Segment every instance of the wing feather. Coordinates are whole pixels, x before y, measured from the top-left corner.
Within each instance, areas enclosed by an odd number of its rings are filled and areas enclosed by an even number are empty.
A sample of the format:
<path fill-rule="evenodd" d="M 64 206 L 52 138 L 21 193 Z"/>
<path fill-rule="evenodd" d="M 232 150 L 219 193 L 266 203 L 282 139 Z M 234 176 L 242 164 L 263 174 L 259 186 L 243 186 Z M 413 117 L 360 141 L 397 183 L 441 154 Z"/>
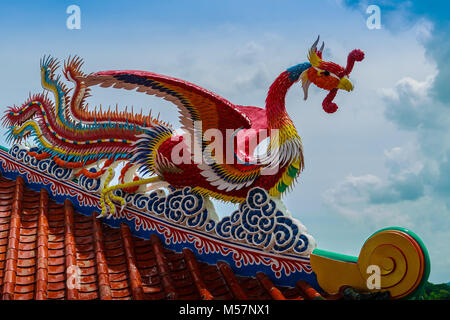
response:
<path fill-rule="evenodd" d="M 183 128 L 189 132 L 193 131 L 194 125 L 193 121 L 202 121 L 202 131 L 204 132 L 209 129 L 218 129 L 225 135 L 226 129 L 251 128 L 250 119 L 243 113 L 232 103 L 216 94 L 201 87 L 183 80 L 178 79 L 149 72 L 124 70 L 126 71 L 107 71 L 91 74 L 83 78 L 87 86 L 99 85 L 103 87 L 109 87 L 120 88 L 142 92 L 160 97 L 177 105 L 179 109 Z"/>
<path fill-rule="evenodd" d="M 252 124 L 250 118 L 236 106 L 227 100 L 201 87 L 183 80 L 148 72 L 124 70 L 126 71 L 107 71 L 91 74 L 82 79 L 88 87 L 96 85 L 103 87 L 123 88 L 157 96 L 171 102 L 177 106 L 180 114 L 180 121 L 183 129 L 194 137 L 194 141 L 200 144 L 202 151 L 209 142 L 204 140 L 204 135 L 194 135 L 195 121 L 201 121 L 201 129 L 202 133 L 210 129 L 218 129 L 225 139 L 227 129 L 237 130 L 251 128 Z M 216 186 L 220 189 L 234 190 L 251 185 L 260 174 L 260 165 L 249 165 L 245 171 L 235 165 L 225 163 L 225 155 L 222 155 L 223 159 L 218 159 L 216 154 L 211 155 L 212 163 L 200 165 L 201 173 L 211 184 Z"/>

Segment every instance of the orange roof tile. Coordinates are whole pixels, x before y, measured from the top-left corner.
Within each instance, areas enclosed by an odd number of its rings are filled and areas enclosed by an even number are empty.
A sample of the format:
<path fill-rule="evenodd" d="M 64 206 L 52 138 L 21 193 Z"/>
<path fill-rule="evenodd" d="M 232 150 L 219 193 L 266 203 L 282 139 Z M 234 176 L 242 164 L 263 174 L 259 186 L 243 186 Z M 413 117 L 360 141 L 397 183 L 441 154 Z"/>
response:
<path fill-rule="evenodd" d="M 0 176 L 0 293 L 2 299 L 65 299 L 72 300 L 105 299 L 255 299 L 317 299 L 323 297 L 304 281 L 299 281 L 295 287 L 282 287 L 274 285 L 266 274 L 259 272 L 256 277 L 244 277 L 236 275 L 226 262 L 220 261 L 214 266 L 197 260 L 193 252 L 186 248 L 180 253 L 165 248 L 158 235 L 153 235 L 147 240 L 133 236 L 125 222 L 118 228 L 109 227 L 93 216 L 87 216 L 74 212 L 72 203 L 68 200 L 61 204 L 54 203 L 44 188 L 39 193 L 25 187 L 23 180 L 19 175 L 15 182 Z"/>

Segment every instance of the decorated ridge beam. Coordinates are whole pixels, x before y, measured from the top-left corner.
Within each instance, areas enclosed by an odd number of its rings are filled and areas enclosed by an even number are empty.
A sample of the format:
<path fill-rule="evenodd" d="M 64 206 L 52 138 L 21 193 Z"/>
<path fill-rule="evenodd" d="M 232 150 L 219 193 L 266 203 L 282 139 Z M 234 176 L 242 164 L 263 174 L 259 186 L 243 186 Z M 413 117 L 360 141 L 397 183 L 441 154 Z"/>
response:
<path fill-rule="evenodd" d="M 246 276 L 255 276 L 258 271 L 262 271 L 268 275 L 275 284 L 288 286 L 300 280 L 304 280 L 320 290 L 309 262 L 309 255 L 316 246 L 314 238 L 306 232 L 306 228 L 301 223 L 284 212 L 283 206 L 271 199 L 263 189 L 255 189 L 233 214 L 220 220 L 214 220 L 215 214 L 209 200 L 200 195 L 192 193 L 189 187 L 170 191 L 167 195 L 161 191 L 154 191 L 149 194 L 126 194 L 122 191 L 115 191 L 125 198 L 128 204 L 120 214 L 102 218 L 103 222 L 112 227 L 118 228 L 122 222 L 126 222 L 135 236 L 147 239 L 153 234 L 158 234 L 169 248 L 181 253 L 184 248 L 190 248 L 196 255 L 199 261 L 215 264 L 218 260 L 223 260 L 230 264 L 236 274 Z M 22 176 L 29 187 L 37 191 L 44 187 L 54 200 L 61 203 L 68 199 L 72 202 L 76 211 L 88 216 L 101 212 L 99 194 L 88 191 L 97 184 L 95 179 L 90 180 L 74 179 L 74 172 L 59 166 L 50 159 L 37 160 L 28 154 L 28 148 L 17 145 L 8 150 L 3 147 L 0 151 L 0 170 L 6 178 L 15 179 L 18 175 Z"/>
<path fill-rule="evenodd" d="M 236 273 L 245 276 L 255 276 L 260 270 L 267 274 L 275 284 L 289 286 L 298 281 L 305 281 L 321 292 L 340 295 L 344 287 L 352 287 L 361 292 L 389 291 L 392 299 L 409 298 L 419 291 L 428 278 L 430 271 L 430 262 L 426 247 L 417 235 L 411 231 L 403 228 L 387 228 L 374 233 L 365 243 L 358 258 L 313 248 L 315 248 L 315 241 L 298 221 L 282 215 L 276 203 L 269 204 L 267 193 L 257 188 L 244 204 L 230 216 L 218 221 L 211 218 L 204 198 L 191 192 L 189 188 L 173 190 L 167 195 L 162 192 L 153 192 L 149 194 L 121 194 L 130 205 L 120 215 L 102 219 L 105 224 L 118 228 L 122 222 L 126 222 L 135 236 L 147 239 L 153 234 L 157 234 L 163 239 L 166 246 L 178 252 L 188 248 L 195 252 L 199 261 L 214 264 L 218 261 L 227 261 Z M 56 164 L 38 165 L 39 161 L 32 166 L 28 165 L 33 157 L 27 157 L 26 148 L 18 146 L 9 151 L 2 147 L 0 151 L 0 169 L 5 177 L 12 179 L 22 176 L 31 188 L 38 191 L 42 188 L 48 189 L 52 198 L 62 203 L 68 198 L 72 201 L 77 211 L 88 216 L 95 212 L 99 212 L 98 197 L 92 198 L 92 193 L 87 193 L 81 185 L 88 183 L 71 179 L 62 181 L 50 174 L 57 172 L 58 176 L 70 176 Z M 249 222 L 252 218 L 249 212 L 253 213 L 253 219 L 261 221 L 259 213 L 266 213 L 265 217 L 275 218 L 272 222 L 284 224 L 291 219 L 291 223 L 303 231 L 282 246 L 277 241 L 277 228 L 269 223 L 263 224 L 262 232 Z M 381 267 L 380 289 L 368 290 L 367 283 L 369 275 L 366 268 L 372 264 Z"/>

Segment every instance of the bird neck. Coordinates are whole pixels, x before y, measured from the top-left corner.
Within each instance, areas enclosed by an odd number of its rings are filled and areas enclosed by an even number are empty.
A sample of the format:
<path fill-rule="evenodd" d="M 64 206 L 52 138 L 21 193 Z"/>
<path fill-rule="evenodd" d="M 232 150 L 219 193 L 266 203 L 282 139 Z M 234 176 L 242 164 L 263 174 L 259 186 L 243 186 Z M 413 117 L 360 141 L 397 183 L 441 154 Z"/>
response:
<path fill-rule="evenodd" d="M 307 63 L 303 63 L 289 68 L 278 76 L 270 87 L 266 100 L 266 115 L 269 128 L 274 128 L 278 129 L 287 124 L 292 122 L 286 111 L 285 102 L 286 95 L 291 86 L 299 80 L 301 73 L 311 67 L 311 64 Z"/>
<path fill-rule="evenodd" d="M 284 72 L 278 76 L 271 86 L 268 93 L 266 100 L 266 115 L 268 123 L 269 128 L 274 128 L 278 129 L 284 125 L 282 124 L 286 124 L 286 121 L 290 122 L 290 119 L 286 111 L 285 104 L 285 98 L 289 88 L 293 85 L 294 81 L 291 81 L 287 72 Z"/>

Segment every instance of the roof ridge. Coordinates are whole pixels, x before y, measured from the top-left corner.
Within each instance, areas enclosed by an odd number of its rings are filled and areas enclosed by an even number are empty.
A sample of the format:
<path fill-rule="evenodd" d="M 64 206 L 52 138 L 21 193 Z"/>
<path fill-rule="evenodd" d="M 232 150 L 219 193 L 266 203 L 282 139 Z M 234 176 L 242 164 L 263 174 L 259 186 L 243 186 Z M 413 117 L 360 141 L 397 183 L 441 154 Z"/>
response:
<path fill-rule="evenodd" d="M 100 220 L 95 217 L 95 215 L 92 215 L 93 224 L 94 244 L 95 255 L 97 266 L 97 274 L 99 285 L 99 294 L 101 299 L 106 300 L 111 300 L 112 296 L 110 278 L 107 263 L 105 256 L 105 251 L 103 241 L 103 225 Z"/>
<path fill-rule="evenodd" d="M 15 182 L 0 176 L 0 219 L 6 222 L 0 230 L 6 237 L 7 243 L 0 243 L 0 250 L 6 251 L 6 259 L 0 255 L 0 282 L 1 298 L 8 299 L 160 299 L 255 299 L 302 298 L 300 290 L 294 287 L 289 288 L 277 287 L 266 274 L 259 274 L 256 278 L 248 276 L 236 276 L 230 265 L 223 260 L 213 265 L 198 261 L 196 253 L 186 246 L 180 253 L 164 247 L 162 239 L 154 233 L 146 240 L 133 236 L 127 223 L 121 223 L 114 228 L 103 223 L 93 215 L 87 216 L 77 212 L 71 201 L 67 197 L 63 204 L 58 204 L 43 187 L 37 192 L 30 190 L 21 176 L 16 176 Z"/>
<path fill-rule="evenodd" d="M 49 200 L 48 193 L 45 189 L 41 189 L 40 195 L 39 206 L 38 230 L 37 249 L 37 273 L 35 295 L 35 299 L 40 300 L 47 300 L 48 278 L 48 216 L 48 204 Z"/>
<path fill-rule="evenodd" d="M 77 280 L 75 276 L 78 275 L 78 265 L 76 253 L 76 247 L 74 233 L 74 212 L 72 204 L 67 198 L 64 202 L 64 217 L 65 225 L 64 232 L 65 254 L 66 276 L 67 281 L 73 285 L 67 285 L 67 298 L 70 300 L 78 300 L 79 296 L 77 285 Z M 69 281 L 73 280 L 75 283 Z"/>
<path fill-rule="evenodd" d="M 167 259 L 164 253 L 164 249 L 160 239 L 157 235 L 153 234 L 150 237 L 152 248 L 156 258 L 158 270 L 161 277 L 164 290 L 168 299 L 177 299 L 178 297 L 174 284 L 170 276 L 170 269 L 168 264 Z"/>
<path fill-rule="evenodd" d="M 143 291 L 143 287 L 141 277 L 138 270 L 136 266 L 136 260 L 134 255 L 134 251 L 131 232 L 128 225 L 122 223 L 120 226 L 121 235 L 126 257 L 129 274 L 129 280 L 131 287 L 133 298 L 138 300 L 142 300 L 144 292 Z"/>
<path fill-rule="evenodd" d="M 4 273 L 2 292 L 2 300 L 9 300 L 14 299 L 16 281 L 19 240 L 20 234 L 20 215 L 22 211 L 24 181 L 22 177 L 18 177 L 15 184 L 10 221 L 8 243 L 6 254 L 6 263 Z"/>
<path fill-rule="evenodd" d="M 190 273 L 196 286 L 198 292 L 199 292 L 201 299 L 206 300 L 211 300 L 215 298 L 213 296 L 207 288 L 205 283 L 201 276 L 201 273 L 194 253 L 189 248 L 183 248 L 183 255 Z"/>

